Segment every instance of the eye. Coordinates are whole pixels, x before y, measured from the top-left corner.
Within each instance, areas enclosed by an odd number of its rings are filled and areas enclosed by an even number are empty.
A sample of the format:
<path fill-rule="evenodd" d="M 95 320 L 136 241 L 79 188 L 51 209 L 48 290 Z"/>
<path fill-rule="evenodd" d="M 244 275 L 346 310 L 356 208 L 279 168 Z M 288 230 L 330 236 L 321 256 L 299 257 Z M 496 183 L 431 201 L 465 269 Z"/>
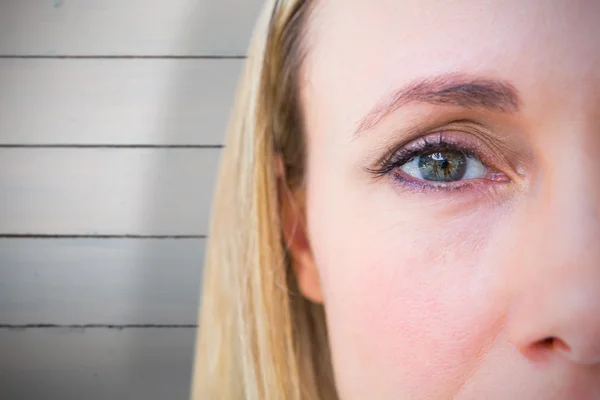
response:
<path fill-rule="evenodd" d="M 412 177 L 420 180 L 436 182 L 454 182 L 464 180 L 477 179 L 484 178 L 488 171 L 481 161 L 474 156 L 461 151 L 448 149 L 449 150 L 430 151 L 416 156 L 407 162 L 399 166 L 399 170 Z"/>
<path fill-rule="evenodd" d="M 510 178 L 499 168 L 494 168 L 493 165 L 503 165 L 502 156 L 488 147 L 481 141 L 470 135 L 455 131 L 447 131 L 420 138 L 390 151 L 378 164 L 375 168 L 366 169 L 376 177 L 391 176 L 395 182 L 407 188 L 421 190 L 430 189 L 437 191 L 444 190 L 468 189 L 473 184 L 494 183 L 499 184 L 512 182 Z"/>

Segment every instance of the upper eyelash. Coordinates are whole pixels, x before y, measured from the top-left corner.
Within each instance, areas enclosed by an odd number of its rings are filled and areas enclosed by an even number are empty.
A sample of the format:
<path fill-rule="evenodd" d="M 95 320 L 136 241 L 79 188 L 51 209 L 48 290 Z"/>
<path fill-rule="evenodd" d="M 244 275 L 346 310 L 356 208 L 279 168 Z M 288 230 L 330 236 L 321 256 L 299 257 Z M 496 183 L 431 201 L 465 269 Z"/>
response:
<path fill-rule="evenodd" d="M 395 169 L 400 167 L 423 153 L 434 151 L 451 151 L 460 152 L 468 157 L 476 158 L 481 161 L 481 158 L 476 155 L 473 149 L 465 147 L 455 143 L 450 142 L 441 136 L 434 141 L 429 140 L 426 138 L 422 138 L 417 146 L 413 148 L 400 147 L 399 149 L 389 151 L 383 159 L 378 164 L 375 168 L 369 168 L 368 171 L 379 177 L 391 172 Z"/>

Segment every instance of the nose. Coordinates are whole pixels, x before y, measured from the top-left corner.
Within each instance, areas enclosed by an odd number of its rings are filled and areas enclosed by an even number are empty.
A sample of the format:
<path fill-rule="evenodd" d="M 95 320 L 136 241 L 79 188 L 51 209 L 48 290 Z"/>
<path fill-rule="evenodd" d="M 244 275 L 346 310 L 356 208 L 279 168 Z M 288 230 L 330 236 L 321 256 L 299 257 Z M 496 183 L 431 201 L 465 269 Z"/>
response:
<path fill-rule="evenodd" d="M 600 222 L 599 218 L 600 198 L 597 185 L 590 184 L 590 174 L 581 173 L 577 179 L 570 175 L 568 180 L 556 179 L 541 184 L 537 194 L 519 211 L 520 229 L 514 233 L 514 245 L 509 257 L 510 310 L 507 317 L 507 330 L 510 341 L 522 354 L 531 360 L 550 357 L 571 363 L 588 366 L 600 366 Z"/>

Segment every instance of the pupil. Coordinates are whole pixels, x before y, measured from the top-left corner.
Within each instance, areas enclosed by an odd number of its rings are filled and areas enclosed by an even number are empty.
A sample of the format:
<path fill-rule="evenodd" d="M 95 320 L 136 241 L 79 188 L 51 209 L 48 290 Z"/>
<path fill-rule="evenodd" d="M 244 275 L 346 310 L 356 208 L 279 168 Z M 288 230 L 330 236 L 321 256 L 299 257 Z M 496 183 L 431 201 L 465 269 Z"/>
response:
<path fill-rule="evenodd" d="M 450 182 L 462 179 L 466 172 L 467 160 L 466 156 L 462 152 L 452 151 L 445 151 L 443 152 L 437 152 L 421 155 L 418 160 L 418 166 L 422 176 L 422 179 L 433 181 Z"/>

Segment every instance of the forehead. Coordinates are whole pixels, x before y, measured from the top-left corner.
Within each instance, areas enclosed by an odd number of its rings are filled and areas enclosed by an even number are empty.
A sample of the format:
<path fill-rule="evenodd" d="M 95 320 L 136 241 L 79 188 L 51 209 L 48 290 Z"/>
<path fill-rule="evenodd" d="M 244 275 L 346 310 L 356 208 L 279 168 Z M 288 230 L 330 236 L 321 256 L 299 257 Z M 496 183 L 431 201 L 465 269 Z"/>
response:
<path fill-rule="evenodd" d="M 567 87 L 590 87 L 590 80 L 599 83 L 600 45 L 600 0 L 471 0 L 449 1 L 427 0 L 322 0 L 317 2 L 309 24 L 308 42 L 307 75 L 309 83 L 306 90 L 312 102 L 325 102 L 326 110 L 343 100 L 347 122 L 356 122 L 357 113 L 364 112 L 382 95 L 413 80 L 451 73 L 465 73 L 513 82 L 521 92 L 542 82 L 553 81 L 557 90 Z"/>

